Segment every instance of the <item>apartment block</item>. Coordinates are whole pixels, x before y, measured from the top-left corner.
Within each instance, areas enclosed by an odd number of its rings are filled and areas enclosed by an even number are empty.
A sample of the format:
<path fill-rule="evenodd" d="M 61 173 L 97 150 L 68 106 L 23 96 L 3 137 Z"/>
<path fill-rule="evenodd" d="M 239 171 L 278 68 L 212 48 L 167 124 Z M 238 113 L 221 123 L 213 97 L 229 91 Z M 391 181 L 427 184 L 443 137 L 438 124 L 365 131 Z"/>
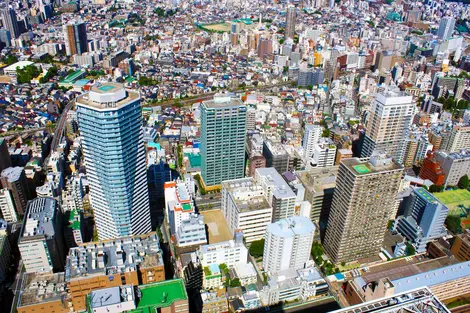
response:
<path fill-rule="evenodd" d="M 450 136 L 446 147 L 442 147 L 442 150 L 445 150 L 452 153 L 453 152 L 458 152 L 463 149 L 466 149 L 470 147 L 470 126 L 454 126 L 451 132 L 450 131 Z"/>
<path fill-rule="evenodd" d="M 397 208 L 395 204 L 403 170 L 403 167 L 395 162 L 388 156 L 381 154 L 373 155 L 369 160 L 356 158 L 341 160 L 335 190 L 324 241 L 325 250 L 331 258 L 334 263 L 347 262 L 379 254 L 382 245 L 389 218 Z"/>
<path fill-rule="evenodd" d="M 435 154 L 435 159 L 440 165 L 445 175 L 445 186 L 453 185 L 457 185 L 460 178 L 465 175 L 470 175 L 470 149 L 465 149 L 458 152 L 451 153 L 444 151 L 437 151 Z"/>
<path fill-rule="evenodd" d="M 234 235 L 237 230 L 241 230 L 247 243 L 263 238 L 267 225 L 271 223 L 272 219 L 273 209 L 267 200 L 265 191 L 261 186 L 257 184 L 252 177 L 226 181 L 222 182 L 222 211 L 230 230 Z"/>
<path fill-rule="evenodd" d="M 196 253 L 198 257 L 200 262 L 203 266 L 207 266 L 211 264 L 225 264 L 230 267 L 239 264 L 246 264 L 248 257 L 248 250 L 245 246 L 241 237 L 234 240 L 206 245 L 202 245 Z"/>

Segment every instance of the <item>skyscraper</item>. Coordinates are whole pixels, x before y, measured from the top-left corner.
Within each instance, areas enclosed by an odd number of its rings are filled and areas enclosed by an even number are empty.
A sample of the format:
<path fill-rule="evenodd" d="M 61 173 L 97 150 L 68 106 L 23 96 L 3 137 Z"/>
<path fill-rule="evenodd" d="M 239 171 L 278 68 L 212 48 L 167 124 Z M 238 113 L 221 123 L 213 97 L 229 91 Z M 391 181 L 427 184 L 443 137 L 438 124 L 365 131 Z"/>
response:
<path fill-rule="evenodd" d="M 404 159 L 406 148 L 406 143 L 407 133 L 411 125 L 415 110 L 415 104 L 413 101 L 412 96 L 398 90 L 386 90 L 377 95 L 375 99 L 372 103 L 371 111 L 366 126 L 366 132 L 361 153 L 361 157 L 370 157 L 374 151 L 384 152 L 394 158 L 398 163 L 402 164 Z"/>
<path fill-rule="evenodd" d="M 371 157 L 369 161 L 357 158 L 345 159 L 341 160 L 335 189 L 324 242 L 324 248 L 334 263 L 347 262 L 379 254 L 381 248 L 388 221 L 395 207 L 396 197 L 401 179 L 403 167 L 395 162 L 389 157 L 377 154 Z"/>
<path fill-rule="evenodd" d="M 455 26 L 455 19 L 452 17 L 448 16 L 441 19 L 438 30 L 437 35 L 439 39 L 447 39 L 451 37 Z"/>
<path fill-rule="evenodd" d="M 92 205 L 95 213 L 95 220 L 100 240 L 147 233 L 151 230 L 150 213 L 143 136 L 141 128 L 142 122 L 140 107 L 140 96 L 138 92 L 126 90 L 122 85 L 114 83 L 108 83 L 101 86 L 92 87 L 89 93 L 81 96 L 76 100 L 78 121 L 83 141 L 84 151 Z"/>
<path fill-rule="evenodd" d="M 20 33 L 20 32 L 17 19 L 16 14 L 14 10 L 8 7 L 2 8 L 1 15 L 1 16 L 4 28 L 8 30 L 10 32 L 10 36 L 15 39 L 19 37 Z"/>
<path fill-rule="evenodd" d="M 88 51 L 88 45 L 86 28 L 86 24 L 83 22 L 73 22 L 63 26 L 64 36 L 66 47 L 66 51 L 67 55 L 81 54 Z"/>
<path fill-rule="evenodd" d="M 315 226 L 309 218 L 302 216 L 293 216 L 268 225 L 265 236 L 265 242 L 263 256 L 263 266 L 265 271 L 273 273 L 288 269 L 300 269 L 304 267 L 306 262 L 309 260 L 315 231 Z"/>
<path fill-rule="evenodd" d="M 296 13 L 296 8 L 293 6 L 289 6 L 286 13 L 286 18 L 285 37 L 288 38 L 294 38 L 295 31 Z"/>
<path fill-rule="evenodd" d="M 247 109 L 240 99 L 235 98 L 225 95 L 216 95 L 213 100 L 203 102 L 201 106 L 201 169 L 202 177 L 206 186 L 220 185 L 222 181 L 235 179 L 244 177 L 245 157 L 246 129 L 246 117 Z"/>

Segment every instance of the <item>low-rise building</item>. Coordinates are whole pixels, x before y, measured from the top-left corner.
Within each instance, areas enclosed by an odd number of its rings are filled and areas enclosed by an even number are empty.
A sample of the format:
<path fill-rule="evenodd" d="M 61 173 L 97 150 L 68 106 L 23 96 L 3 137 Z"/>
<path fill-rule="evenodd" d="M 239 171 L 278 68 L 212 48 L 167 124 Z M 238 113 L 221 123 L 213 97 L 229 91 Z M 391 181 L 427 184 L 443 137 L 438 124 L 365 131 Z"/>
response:
<path fill-rule="evenodd" d="M 202 245 L 196 253 L 200 261 L 203 266 L 207 266 L 213 264 L 225 264 L 228 266 L 233 266 L 237 264 L 245 264 L 247 260 L 248 256 L 248 250 L 243 243 L 241 236 L 233 240 L 212 244 L 206 245 Z"/>
<path fill-rule="evenodd" d="M 201 292 L 202 306 L 202 313 L 228 313 L 228 305 L 227 300 L 224 289 L 220 289 L 215 292 Z"/>
<path fill-rule="evenodd" d="M 216 290 L 222 287 L 223 279 L 222 273 L 220 268 L 218 264 L 211 264 L 211 265 L 204 267 L 203 270 L 204 275 L 203 276 L 203 286 L 205 289 L 212 290 L 210 289 Z"/>
<path fill-rule="evenodd" d="M 452 254 L 460 261 L 470 261 L 470 235 L 468 234 L 460 234 L 462 235 L 457 235 L 454 240 L 451 250 Z"/>
<path fill-rule="evenodd" d="M 127 285 L 123 286 L 119 286 L 101 289 L 92 291 L 87 297 L 88 298 L 87 305 L 88 312 L 99 313 L 107 313 L 111 312 L 115 313 L 119 313 L 136 309 L 136 305 L 134 295 L 134 287 L 131 285 Z"/>

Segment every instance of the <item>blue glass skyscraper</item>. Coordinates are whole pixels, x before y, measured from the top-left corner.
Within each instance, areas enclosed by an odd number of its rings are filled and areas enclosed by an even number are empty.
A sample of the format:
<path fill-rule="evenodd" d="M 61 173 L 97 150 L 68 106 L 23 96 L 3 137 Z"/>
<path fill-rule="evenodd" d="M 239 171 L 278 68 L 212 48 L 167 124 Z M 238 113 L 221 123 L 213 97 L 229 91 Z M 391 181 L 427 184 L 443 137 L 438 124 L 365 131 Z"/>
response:
<path fill-rule="evenodd" d="M 98 235 L 100 240 L 146 233 L 151 231 L 150 211 L 146 171 L 145 153 L 141 126 L 140 93 L 127 90 L 120 84 L 108 83 L 101 86 L 92 87 L 89 93 L 81 96 L 76 101 L 79 126 L 83 138 L 87 175 L 90 185 L 91 202 L 94 212 Z"/>

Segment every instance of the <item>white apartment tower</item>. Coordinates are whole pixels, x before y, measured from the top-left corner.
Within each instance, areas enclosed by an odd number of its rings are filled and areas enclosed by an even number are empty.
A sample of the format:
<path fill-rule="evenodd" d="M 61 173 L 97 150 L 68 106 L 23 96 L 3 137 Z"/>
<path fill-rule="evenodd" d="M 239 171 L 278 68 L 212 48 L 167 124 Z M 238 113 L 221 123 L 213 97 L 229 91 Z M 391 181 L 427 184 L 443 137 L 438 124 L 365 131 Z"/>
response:
<path fill-rule="evenodd" d="M 283 219 L 269 225 L 266 231 L 265 238 L 265 243 L 263 255 L 263 266 L 265 271 L 272 274 L 283 270 L 290 269 L 298 270 L 304 267 L 310 256 L 315 230 L 315 226 L 309 218 L 302 216 L 296 216 Z"/>
<path fill-rule="evenodd" d="M 310 159 L 310 165 L 313 167 L 327 167 L 334 166 L 337 148 L 331 139 L 327 138 L 322 138 L 319 143 L 314 146 L 313 154 Z"/>
<path fill-rule="evenodd" d="M 315 125 L 309 124 L 305 126 L 304 134 L 302 146 L 303 146 L 304 156 L 308 160 L 312 155 L 314 150 L 314 146 L 318 143 L 322 135 L 323 130 L 322 126 L 318 125 Z"/>
<path fill-rule="evenodd" d="M 392 90 L 388 89 L 378 94 L 372 104 L 370 115 L 366 125 L 366 132 L 361 153 L 361 157 L 370 157 L 374 151 L 379 151 L 388 154 L 397 162 L 401 164 L 403 163 L 406 147 L 407 132 L 411 126 L 416 106 L 412 96 L 398 90 Z"/>

